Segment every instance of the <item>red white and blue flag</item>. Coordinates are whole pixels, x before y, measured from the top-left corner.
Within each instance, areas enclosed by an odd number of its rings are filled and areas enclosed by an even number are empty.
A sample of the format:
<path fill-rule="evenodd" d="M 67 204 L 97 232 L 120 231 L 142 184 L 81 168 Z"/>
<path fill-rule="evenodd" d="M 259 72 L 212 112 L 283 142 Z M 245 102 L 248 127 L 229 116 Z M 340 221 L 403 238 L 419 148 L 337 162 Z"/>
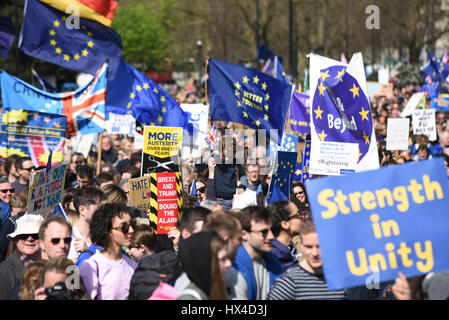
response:
<path fill-rule="evenodd" d="M 207 144 L 208 144 L 211 150 L 215 150 L 216 146 L 217 146 L 216 137 L 217 131 L 215 126 L 213 126 L 213 127 L 205 139 Z"/>

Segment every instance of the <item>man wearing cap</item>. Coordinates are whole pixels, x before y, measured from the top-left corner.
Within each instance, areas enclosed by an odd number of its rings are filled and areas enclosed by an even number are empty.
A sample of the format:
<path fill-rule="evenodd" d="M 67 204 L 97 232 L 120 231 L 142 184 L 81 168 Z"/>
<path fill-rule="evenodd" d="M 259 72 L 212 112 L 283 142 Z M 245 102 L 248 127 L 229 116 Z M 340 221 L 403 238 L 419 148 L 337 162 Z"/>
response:
<path fill-rule="evenodd" d="M 19 218 L 16 222 L 16 230 L 7 236 L 13 241 L 14 249 L 13 253 L 8 258 L 8 259 L 0 264 L 0 300 L 9 299 L 17 282 L 20 281 L 23 271 L 28 264 L 32 262 L 40 259 L 40 250 L 38 234 L 40 226 L 44 219 L 39 215 L 28 214 Z"/>

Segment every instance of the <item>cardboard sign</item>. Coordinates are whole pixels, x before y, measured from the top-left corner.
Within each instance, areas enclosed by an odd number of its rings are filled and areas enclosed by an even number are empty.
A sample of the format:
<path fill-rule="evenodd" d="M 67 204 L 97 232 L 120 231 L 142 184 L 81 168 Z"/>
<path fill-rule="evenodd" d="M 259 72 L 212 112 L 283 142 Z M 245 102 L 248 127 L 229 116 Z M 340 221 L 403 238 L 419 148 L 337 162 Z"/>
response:
<path fill-rule="evenodd" d="M 116 113 L 108 113 L 108 118 L 105 123 L 105 128 L 108 133 L 113 134 L 126 134 L 130 136 L 134 136 L 136 125 L 136 121 L 131 114 L 114 114 Z"/>
<path fill-rule="evenodd" d="M 318 145 L 313 145 L 311 149 L 309 173 L 321 175 L 337 175 L 355 172 L 357 164 L 359 152 L 359 147 L 357 143 L 351 143 L 329 142 L 320 141 Z"/>
<path fill-rule="evenodd" d="M 408 150 L 409 141 L 409 137 L 410 119 L 408 118 L 403 119 L 401 118 L 388 118 L 387 123 L 387 129 L 386 150 Z"/>
<path fill-rule="evenodd" d="M 393 97 L 393 84 L 389 83 L 387 84 L 381 84 L 381 94 L 382 96 L 386 96 L 388 98 Z"/>
<path fill-rule="evenodd" d="M 180 159 L 180 153 L 182 146 L 182 141 L 183 129 L 178 127 L 166 127 L 144 126 L 144 139 L 142 157 L 142 167 L 141 176 L 143 176 L 158 172 L 175 172 L 179 171 Z"/>
<path fill-rule="evenodd" d="M 52 167 L 47 174 L 47 169 L 42 169 L 31 174 L 29 186 L 27 214 L 40 214 L 44 216 L 47 213 L 52 212 L 59 203 L 62 202 L 62 198 L 65 181 L 65 175 L 67 166 L 67 163 L 62 163 Z"/>
<path fill-rule="evenodd" d="M 130 205 L 136 208 L 145 213 L 147 213 L 150 208 L 151 192 L 150 188 L 151 186 L 151 181 L 149 176 L 142 177 L 136 178 L 129 180 L 129 185 Z"/>
<path fill-rule="evenodd" d="M 443 158 L 434 159 L 387 167 L 354 175 L 310 180 L 306 182 L 306 189 L 319 240 L 323 263 L 323 270 L 329 289 L 334 290 L 365 285 L 374 279 L 384 282 L 396 279 L 400 270 L 407 278 L 431 272 L 449 270 L 448 248 L 449 238 L 449 221 L 447 217 L 447 209 L 449 205 L 449 185 Z"/>
<path fill-rule="evenodd" d="M 414 135 L 426 135 L 430 141 L 434 141 L 437 139 L 436 130 L 436 126 L 435 109 L 426 109 L 422 110 L 414 110 L 412 117 L 413 131 Z"/>

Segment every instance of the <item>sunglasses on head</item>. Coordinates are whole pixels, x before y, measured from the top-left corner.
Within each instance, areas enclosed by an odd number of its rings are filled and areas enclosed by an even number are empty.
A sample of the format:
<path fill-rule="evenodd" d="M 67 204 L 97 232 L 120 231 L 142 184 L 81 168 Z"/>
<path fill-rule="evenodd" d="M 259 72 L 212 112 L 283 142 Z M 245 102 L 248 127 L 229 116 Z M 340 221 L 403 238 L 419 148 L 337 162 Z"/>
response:
<path fill-rule="evenodd" d="M 37 240 L 39 238 L 38 235 L 39 234 L 21 234 L 16 237 L 20 240 L 26 240 L 31 236 L 33 240 Z"/>
<path fill-rule="evenodd" d="M 11 189 L 4 189 L 0 190 L 0 192 L 4 193 L 11 192 L 9 193 L 14 193 L 15 191 L 15 189 L 13 188 Z"/>
<path fill-rule="evenodd" d="M 206 188 L 207 187 L 202 186 L 204 187 L 201 187 L 195 190 L 195 193 L 204 193 Z"/>
<path fill-rule="evenodd" d="M 134 222 L 133 222 L 130 224 L 126 223 L 121 225 L 121 226 L 113 228 L 111 229 L 121 231 L 124 235 L 128 234 L 129 230 L 129 229 L 131 226 L 134 230 L 136 226 Z"/>
<path fill-rule="evenodd" d="M 72 239 L 71 237 L 67 237 L 65 238 L 54 238 L 50 239 L 50 242 L 54 245 L 58 245 L 61 241 L 61 239 L 64 243 L 65 244 L 70 244 Z"/>

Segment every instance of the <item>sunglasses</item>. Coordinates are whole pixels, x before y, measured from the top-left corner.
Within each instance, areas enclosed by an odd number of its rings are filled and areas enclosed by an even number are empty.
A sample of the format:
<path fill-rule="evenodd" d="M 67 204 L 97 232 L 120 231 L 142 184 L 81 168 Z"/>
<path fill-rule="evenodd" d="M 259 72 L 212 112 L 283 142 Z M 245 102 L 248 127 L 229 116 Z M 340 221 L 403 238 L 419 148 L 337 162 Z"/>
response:
<path fill-rule="evenodd" d="M 0 190 L 0 192 L 4 193 L 11 192 L 9 193 L 14 193 L 15 191 L 15 189 L 13 188 L 11 189 L 4 189 Z"/>
<path fill-rule="evenodd" d="M 201 187 L 197 189 L 196 188 L 195 193 L 204 193 L 206 188 L 207 187 Z"/>
<path fill-rule="evenodd" d="M 26 240 L 31 236 L 33 240 L 37 240 L 39 238 L 38 235 L 39 234 L 21 234 L 16 237 L 20 240 Z"/>
<path fill-rule="evenodd" d="M 30 172 L 36 169 L 35 167 L 31 167 L 29 168 L 22 168 L 22 170 L 26 170 Z"/>
<path fill-rule="evenodd" d="M 301 191 L 294 193 L 294 195 L 299 195 L 297 194 L 301 195 L 304 194 L 304 191 Z"/>
<path fill-rule="evenodd" d="M 112 228 L 112 230 L 116 230 L 121 231 L 124 235 L 128 234 L 129 230 L 129 229 L 131 226 L 134 230 L 136 226 L 134 222 L 130 224 L 127 223 L 122 225 L 118 227 Z"/>
<path fill-rule="evenodd" d="M 50 242 L 54 245 L 58 245 L 61 241 L 61 239 L 64 243 L 65 244 L 70 244 L 72 240 L 72 238 L 71 237 L 68 237 L 64 238 L 54 238 L 50 239 Z"/>
<path fill-rule="evenodd" d="M 266 238 L 271 230 L 270 228 L 265 228 L 267 229 L 257 230 L 250 230 L 250 232 L 260 233 L 264 239 L 265 238 Z"/>

